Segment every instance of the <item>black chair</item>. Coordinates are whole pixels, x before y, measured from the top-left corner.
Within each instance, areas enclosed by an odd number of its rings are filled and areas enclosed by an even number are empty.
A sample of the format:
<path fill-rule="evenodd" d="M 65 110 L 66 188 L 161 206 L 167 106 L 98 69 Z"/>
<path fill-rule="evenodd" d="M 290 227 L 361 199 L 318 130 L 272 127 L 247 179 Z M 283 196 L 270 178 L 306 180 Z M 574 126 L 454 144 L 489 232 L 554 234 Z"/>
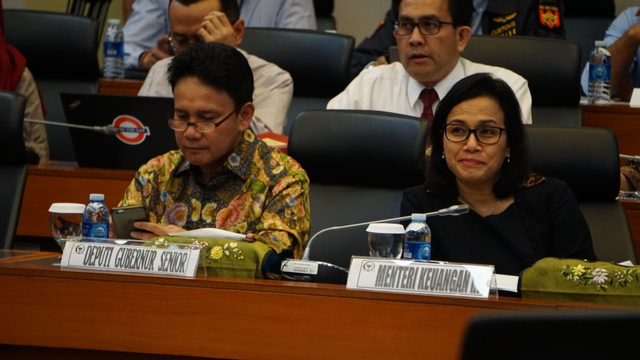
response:
<path fill-rule="evenodd" d="M 424 148 L 428 131 L 428 122 L 423 119 L 383 112 L 351 110 L 313 110 L 302 112 L 294 122 L 288 144 L 288 153 L 301 164 L 310 177 L 311 225 L 310 236 L 329 227 L 398 217 L 403 189 L 424 182 L 420 167 L 424 154 Z M 348 269 L 352 255 L 369 255 L 365 226 L 356 228 L 325 232 L 314 239 L 309 251 L 309 259 L 328 262 Z"/>
<path fill-rule="evenodd" d="M 12 92 L 0 91 L 0 137 L 0 152 L 5 155 L 0 160 L 0 216 L 0 249 L 11 249 L 18 222 L 23 194 L 27 176 L 26 152 L 23 137 L 23 121 L 26 99 L 22 95 Z"/>
<path fill-rule="evenodd" d="M 334 0 L 314 0 L 314 10 L 316 17 L 317 31 L 336 31 L 336 24 L 335 19 L 332 14 L 334 9 Z"/>
<path fill-rule="evenodd" d="M 74 93 L 97 93 L 99 84 L 98 49 L 96 38 L 98 31 L 97 21 L 86 17 L 59 13 L 19 10 L 5 10 L 5 40 L 20 50 L 27 60 L 27 65 L 33 74 L 41 93 L 44 104 L 47 110 L 46 120 L 58 122 L 66 122 L 59 94 L 63 92 Z M 51 160 L 75 161 L 75 156 L 68 130 L 58 126 L 48 126 L 47 131 Z"/>
<path fill-rule="evenodd" d="M 264 28 L 246 28 L 240 48 L 251 54 L 273 63 L 290 73 L 294 83 L 294 94 L 287 116 L 284 134 L 288 134 L 293 120 L 301 111 L 311 109 L 325 109 L 329 100 L 343 90 L 349 82 L 349 71 L 355 40 L 350 36 L 307 30 Z"/>
<path fill-rule="evenodd" d="M 561 359 L 629 359 L 637 357 L 637 348 L 631 345 L 635 343 L 635 333 L 640 325 L 640 311 L 620 311 L 561 312 L 504 314 L 484 315 L 473 318 L 469 324 L 464 337 L 460 360 L 506 359 L 535 360 L 542 359 L 550 360 Z M 615 341 L 609 343 L 607 334 L 615 334 Z M 575 331 L 581 334 L 576 336 Z"/>
<path fill-rule="evenodd" d="M 97 44 L 101 41 L 106 21 L 111 0 L 69 0 L 66 13 L 73 15 L 85 16 L 97 21 L 99 30 L 96 36 Z"/>
<path fill-rule="evenodd" d="M 564 180 L 572 190 L 587 221 L 593 239 L 594 249 L 600 260 L 616 262 L 631 260 L 635 265 L 636 261 L 634 245 L 624 207 L 616 200 L 619 191 L 620 175 L 617 139 L 612 131 L 605 129 L 530 125 L 526 126 L 530 146 L 532 170 L 540 174 Z"/>
<path fill-rule="evenodd" d="M 563 40 L 518 36 L 473 36 L 461 56 L 475 62 L 506 68 L 524 77 L 528 82 L 532 98 L 532 109 L 533 123 L 550 125 L 582 126 L 582 114 L 579 106 L 581 69 L 580 64 L 580 48 L 578 44 Z"/>

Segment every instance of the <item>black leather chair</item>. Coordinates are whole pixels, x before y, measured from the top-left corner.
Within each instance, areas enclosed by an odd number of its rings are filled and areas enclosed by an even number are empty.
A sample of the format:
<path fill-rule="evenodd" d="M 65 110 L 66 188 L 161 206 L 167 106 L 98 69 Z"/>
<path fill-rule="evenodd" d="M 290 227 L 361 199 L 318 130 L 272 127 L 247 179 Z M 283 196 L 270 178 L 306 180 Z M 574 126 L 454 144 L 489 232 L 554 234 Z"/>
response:
<path fill-rule="evenodd" d="M 616 135 L 608 129 L 544 126 L 534 125 L 526 126 L 530 147 L 532 170 L 540 174 L 561 179 L 568 184 L 575 196 L 590 228 L 595 250 L 600 260 L 618 262 L 630 260 L 635 264 L 636 260 L 634 245 L 624 207 L 616 199 L 619 191 L 620 177 L 618 148 Z"/>
<path fill-rule="evenodd" d="M 98 47 L 96 40 L 98 29 L 97 21 L 86 17 L 59 13 L 19 10 L 5 10 L 5 40 L 20 50 L 27 60 L 27 66 L 33 74 L 41 93 L 44 104 L 47 110 L 46 120 L 58 122 L 66 122 L 59 94 L 63 92 L 76 93 L 97 93 L 99 84 L 99 71 L 97 55 Z M 67 128 L 47 125 L 47 133 L 50 149 L 50 159 L 55 160 L 75 161 L 75 155 Z"/>
<path fill-rule="evenodd" d="M 310 177 L 311 225 L 310 236 L 329 227 L 398 217 L 403 189 L 424 182 L 420 166 L 423 158 L 429 123 L 419 118 L 382 112 L 351 110 L 312 110 L 302 112 L 294 122 L 288 144 L 288 153 L 301 164 Z M 348 269 L 352 255 L 369 255 L 365 227 L 325 232 L 314 239 L 309 249 L 309 259 L 328 262 Z"/>
<path fill-rule="evenodd" d="M 631 346 L 635 341 L 635 333 L 640 325 L 640 311 L 613 311 L 609 311 L 529 313 L 481 315 L 471 320 L 466 331 L 461 351 L 461 360 L 476 360 L 493 359 L 497 360 L 518 359 L 524 360 L 543 359 L 551 360 L 560 359 L 617 359 L 634 358 L 638 355 L 635 346 Z M 601 334 L 616 334 L 615 344 L 604 341 Z M 573 336 L 570 331 L 582 329 L 583 336 Z"/>
<path fill-rule="evenodd" d="M 287 117 L 284 134 L 288 134 L 293 120 L 301 111 L 311 109 L 325 109 L 329 100 L 343 90 L 349 82 L 349 70 L 355 41 L 353 37 L 349 36 L 316 31 L 288 29 L 262 28 L 246 28 L 240 48 L 251 54 L 273 63 L 290 73 L 294 83 L 294 95 Z"/>
<path fill-rule="evenodd" d="M 582 114 L 579 106 L 581 69 L 580 64 L 580 48 L 578 44 L 563 40 L 518 36 L 509 37 L 501 36 L 473 36 L 461 56 L 472 61 L 489 65 L 504 67 L 524 77 L 528 82 L 532 98 L 532 115 L 534 124 L 577 126 L 582 126 Z"/>
<path fill-rule="evenodd" d="M 99 30 L 95 37 L 98 44 L 101 41 L 106 21 L 111 0 L 69 0 L 66 13 L 74 15 L 86 16 L 97 21 Z M 125 24 L 121 24 L 122 27 Z"/>
<path fill-rule="evenodd" d="M 336 31 L 336 24 L 335 19 L 332 14 L 334 9 L 334 0 L 314 0 L 314 9 L 316 17 L 317 29 L 319 31 Z"/>
<path fill-rule="evenodd" d="M 0 161 L 0 249 L 11 249 L 18 222 L 23 194 L 27 176 L 26 154 L 23 136 L 23 121 L 26 99 L 22 95 L 12 92 L 0 91 L 0 139 L 0 153 L 4 154 Z"/>

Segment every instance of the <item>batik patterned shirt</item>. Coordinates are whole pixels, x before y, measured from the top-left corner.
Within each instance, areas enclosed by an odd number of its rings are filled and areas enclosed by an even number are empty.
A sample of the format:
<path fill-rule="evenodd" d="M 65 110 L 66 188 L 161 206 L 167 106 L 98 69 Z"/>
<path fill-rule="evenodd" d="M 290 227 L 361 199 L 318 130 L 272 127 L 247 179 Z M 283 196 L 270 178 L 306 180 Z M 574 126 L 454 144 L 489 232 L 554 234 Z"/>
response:
<path fill-rule="evenodd" d="M 302 245 L 307 240 L 310 220 L 308 191 L 309 181 L 306 173 L 297 162 L 278 150 L 269 147 L 247 129 L 235 150 L 225 161 L 222 172 L 214 173 L 206 184 L 197 175 L 197 168 L 191 165 L 181 151 L 175 150 L 155 158 L 140 168 L 125 193 L 120 206 L 144 205 L 148 209 L 150 222 L 166 225 L 175 225 L 187 230 L 202 228 L 216 228 L 244 234 L 254 233 L 257 240 L 265 243 L 279 252 L 285 248 L 292 250 L 298 259 L 302 254 Z"/>

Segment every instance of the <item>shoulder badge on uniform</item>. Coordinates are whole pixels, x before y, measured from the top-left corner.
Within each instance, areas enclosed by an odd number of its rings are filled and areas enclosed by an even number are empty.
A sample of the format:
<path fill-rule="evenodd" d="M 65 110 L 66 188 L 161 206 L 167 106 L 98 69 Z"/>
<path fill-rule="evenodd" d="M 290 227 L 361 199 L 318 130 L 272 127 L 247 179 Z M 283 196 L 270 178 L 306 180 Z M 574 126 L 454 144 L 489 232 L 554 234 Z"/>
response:
<path fill-rule="evenodd" d="M 539 19 L 541 24 L 545 27 L 551 29 L 557 29 L 561 27 L 560 12 L 557 6 L 539 5 Z"/>
<path fill-rule="evenodd" d="M 511 36 L 516 35 L 516 21 L 515 19 L 518 15 L 518 11 L 508 15 L 502 16 L 491 16 L 489 24 L 487 34 L 494 35 Z"/>

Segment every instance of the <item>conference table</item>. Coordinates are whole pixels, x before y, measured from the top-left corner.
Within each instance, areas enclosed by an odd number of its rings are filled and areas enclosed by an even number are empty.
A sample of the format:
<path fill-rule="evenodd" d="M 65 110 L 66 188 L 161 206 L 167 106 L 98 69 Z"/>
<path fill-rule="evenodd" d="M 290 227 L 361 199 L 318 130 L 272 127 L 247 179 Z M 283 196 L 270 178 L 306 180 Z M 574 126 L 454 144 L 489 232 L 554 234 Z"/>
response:
<path fill-rule="evenodd" d="M 136 171 L 130 170 L 96 169 L 74 167 L 73 165 L 61 163 L 52 163 L 47 165 L 30 166 L 17 229 L 17 235 L 51 241 L 50 220 L 48 210 L 52 203 L 61 202 L 87 203 L 90 193 L 105 193 L 105 203 L 110 209 L 117 205 L 134 176 Z M 635 245 L 637 259 L 640 259 L 640 201 L 620 200 L 626 211 Z"/>
<path fill-rule="evenodd" d="M 191 279 L 68 270 L 56 265 L 59 253 L 0 250 L 0 348 L 0 359 L 42 358 L 53 359 L 89 358 L 94 359 L 156 359 L 153 354 L 164 354 L 163 359 L 180 359 L 188 357 L 228 359 L 377 359 L 403 358 L 458 359 L 468 321 L 480 314 L 512 314 L 526 312 L 625 310 L 630 308 L 583 303 L 538 301 L 501 296 L 497 299 L 472 299 L 348 290 L 342 285 L 255 279 L 241 279 L 198 276 Z"/>

